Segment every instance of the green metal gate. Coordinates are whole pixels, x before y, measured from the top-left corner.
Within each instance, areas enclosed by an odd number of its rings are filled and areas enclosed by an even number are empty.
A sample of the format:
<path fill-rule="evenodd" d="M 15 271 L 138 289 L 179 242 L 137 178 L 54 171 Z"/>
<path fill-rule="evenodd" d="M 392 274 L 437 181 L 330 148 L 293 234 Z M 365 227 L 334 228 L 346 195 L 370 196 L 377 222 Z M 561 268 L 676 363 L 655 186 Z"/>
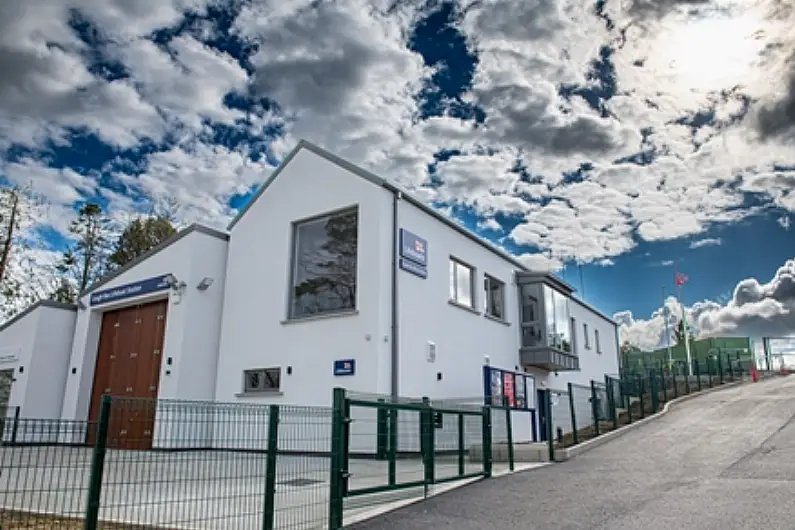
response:
<path fill-rule="evenodd" d="M 430 486 L 447 482 L 491 476 L 491 409 L 484 406 L 461 405 L 444 403 L 437 406 L 427 398 L 413 399 L 347 393 L 342 389 L 335 389 L 333 411 L 330 528 L 340 527 L 342 515 L 342 500 L 371 496 L 421 487 L 425 496 Z"/>

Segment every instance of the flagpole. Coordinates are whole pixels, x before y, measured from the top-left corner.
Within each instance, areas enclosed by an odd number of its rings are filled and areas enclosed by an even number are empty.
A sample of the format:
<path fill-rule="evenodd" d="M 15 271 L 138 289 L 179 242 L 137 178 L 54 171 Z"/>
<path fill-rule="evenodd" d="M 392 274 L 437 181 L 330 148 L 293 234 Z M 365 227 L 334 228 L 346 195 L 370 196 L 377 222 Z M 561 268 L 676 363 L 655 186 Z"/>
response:
<path fill-rule="evenodd" d="M 669 314 L 666 302 L 665 290 L 665 286 L 663 284 L 662 289 L 663 310 L 663 314 L 665 321 L 665 328 L 667 348 L 669 365 L 672 365 L 673 362 L 670 335 L 668 314 Z"/>
<path fill-rule="evenodd" d="M 682 313 L 683 332 L 685 345 L 686 358 L 687 360 L 688 376 L 692 376 L 692 363 L 689 339 L 688 328 L 686 317 L 686 313 L 682 293 L 682 288 L 685 281 L 681 281 L 677 278 L 676 284 L 677 286 Z"/>

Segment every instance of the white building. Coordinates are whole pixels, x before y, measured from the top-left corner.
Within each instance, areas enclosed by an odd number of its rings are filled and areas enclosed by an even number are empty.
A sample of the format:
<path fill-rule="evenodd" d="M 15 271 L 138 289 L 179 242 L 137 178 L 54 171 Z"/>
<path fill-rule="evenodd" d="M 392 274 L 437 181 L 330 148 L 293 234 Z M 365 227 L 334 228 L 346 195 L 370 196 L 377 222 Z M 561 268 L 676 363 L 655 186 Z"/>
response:
<path fill-rule="evenodd" d="M 21 407 L 21 414 L 76 420 L 96 419 L 100 397 L 105 393 L 131 397 L 329 406 L 333 386 L 359 392 L 439 399 L 485 396 L 484 365 L 534 376 L 519 383 L 528 388 L 522 399 L 534 409 L 537 391 L 546 387 L 564 389 L 569 381 L 585 384 L 619 372 L 618 329 L 612 320 L 573 296 L 571 288 L 554 277 L 530 272 L 521 263 L 380 178 L 302 140 L 223 234 L 195 224 L 81 294 L 77 309 L 43 302 L 4 326 L 0 338 L 0 361 L 12 371 L 30 365 L 30 373 L 13 373 L 9 405 Z M 50 369 L 61 383 L 45 394 L 30 393 L 27 388 Z M 151 436 L 153 427 L 139 427 Z M 47 340 L 38 338 L 45 328 Z"/>

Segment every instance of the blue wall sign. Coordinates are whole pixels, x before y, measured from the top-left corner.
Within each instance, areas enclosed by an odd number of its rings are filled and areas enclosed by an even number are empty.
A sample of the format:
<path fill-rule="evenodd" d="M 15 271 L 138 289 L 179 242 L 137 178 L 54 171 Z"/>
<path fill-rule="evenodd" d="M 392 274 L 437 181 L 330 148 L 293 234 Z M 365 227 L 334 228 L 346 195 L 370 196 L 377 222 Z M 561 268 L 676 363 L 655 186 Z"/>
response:
<path fill-rule="evenodd" d="M 354 375 L 355 371 L 355 359 L 348 359 L 344 360 L 334 360 L 334 376 L 341 376 Z"/>
<path fill-rule="evenodd" d="M 404 270 L 419 277 L 424 279 L 428 277 L 427 268 L 427 259 L 428 245 L 426 240 L 405 229 L 400 228 L 400 254 L 399 267 Z"/>
<path fill-rule="evenodd" d="M 399 265 L 401 269 L 413 274 L 423 279 L 427 278 L 427 268 L 420 265 L 410 260 L 404 258 L 400 258 Z"/>
<path fill-rule="evenodd" d="M 424 267 L 427 265 L 427 241 L 420 237 L 405 229 L 400 229 L 400 243 L 401 247 L 400 256 Z"/>
<path fill-rule="evenodd" d="M 166 278 L 170 275 L 166 274 L 142 280 L 132 283 L 95 292 L 90 295 L 90 305 L 94 305 L 112 302 L 165 290 L 169 288 Z"/>

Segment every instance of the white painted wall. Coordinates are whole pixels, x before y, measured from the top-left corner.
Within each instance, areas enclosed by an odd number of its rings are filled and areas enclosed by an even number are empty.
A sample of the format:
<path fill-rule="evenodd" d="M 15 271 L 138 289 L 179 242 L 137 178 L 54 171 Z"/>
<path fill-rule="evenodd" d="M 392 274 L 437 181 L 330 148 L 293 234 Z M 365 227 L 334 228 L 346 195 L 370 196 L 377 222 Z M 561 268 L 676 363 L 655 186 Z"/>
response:
<path fill-rule="evenodd" d="M 39 420 L 54 420 L 60 417 L 61 406 L 67 374 L 70 349 L 69 345 L 74 330 L 76 315 L 75 308 L 46 302 L 36 305 L 17 320 L 12 322 L 0 332 L 0 359 L 8 359 L 0 364 L 0 370 L 14 369 L 14 379 L 8 404 L 12 407 L 20 407 L 20 416 L 28 419 L 17 426 L 16 440 L 20 442 L 41 442 L 58 439 L 57 430 L 43 428 L 44 423 Z M 2 435 L 5 442 L 10 440 L 10 422 Z"/>
<path fill-rule="evenodd" d="M 333 386 L 343 386 L 352 391 L 368 392 L 389 391 L 380 386 L 390 375 L 378 364 L 389 360 L 389 272 L 391 236 L 391 193 L 306 150 L 301 149 L 231 230 L 216 395 L 218 401 L 330 406 Z M 357 312 L 351 315 L 286 322 L 290 276 L 293 222 L 355 205 L 359 205 Z M 281 392 L 276 394 L 243 395 L 243 370 L 281 366 Z M 357 372 L 352 376 L 333 376 L 333 362 L 342 359 L 355 359 Z M 292 375 L 287 374 L 287 366 L 292 367 Z"/>
<path fill-rule="evenodd" d="M 85 421 L 88 417 L 103 311 L 169 297 L 159 391 L 159 399 L 213 399 L 214 386 L 224 286 L 227 242 L 216 234 L 191 229 L 185 236 L 122 273 L 97 290 L 102 290 L 169 273 L 186 282 L 187 286 L 182 296 L 163 292 L 131 298 L 115 303 L 92 306 L 79 311 L 72 344 L 70 366 L 76 368 L 76 374 L 68 376 L 63 401 L 62 418 Z M 214 282 L 206 291 L 199 291 L 195 286 L 205 277 L 213 278 Z M 90 294 L 83 297 L 83 303 L 89 305 Z"/>

